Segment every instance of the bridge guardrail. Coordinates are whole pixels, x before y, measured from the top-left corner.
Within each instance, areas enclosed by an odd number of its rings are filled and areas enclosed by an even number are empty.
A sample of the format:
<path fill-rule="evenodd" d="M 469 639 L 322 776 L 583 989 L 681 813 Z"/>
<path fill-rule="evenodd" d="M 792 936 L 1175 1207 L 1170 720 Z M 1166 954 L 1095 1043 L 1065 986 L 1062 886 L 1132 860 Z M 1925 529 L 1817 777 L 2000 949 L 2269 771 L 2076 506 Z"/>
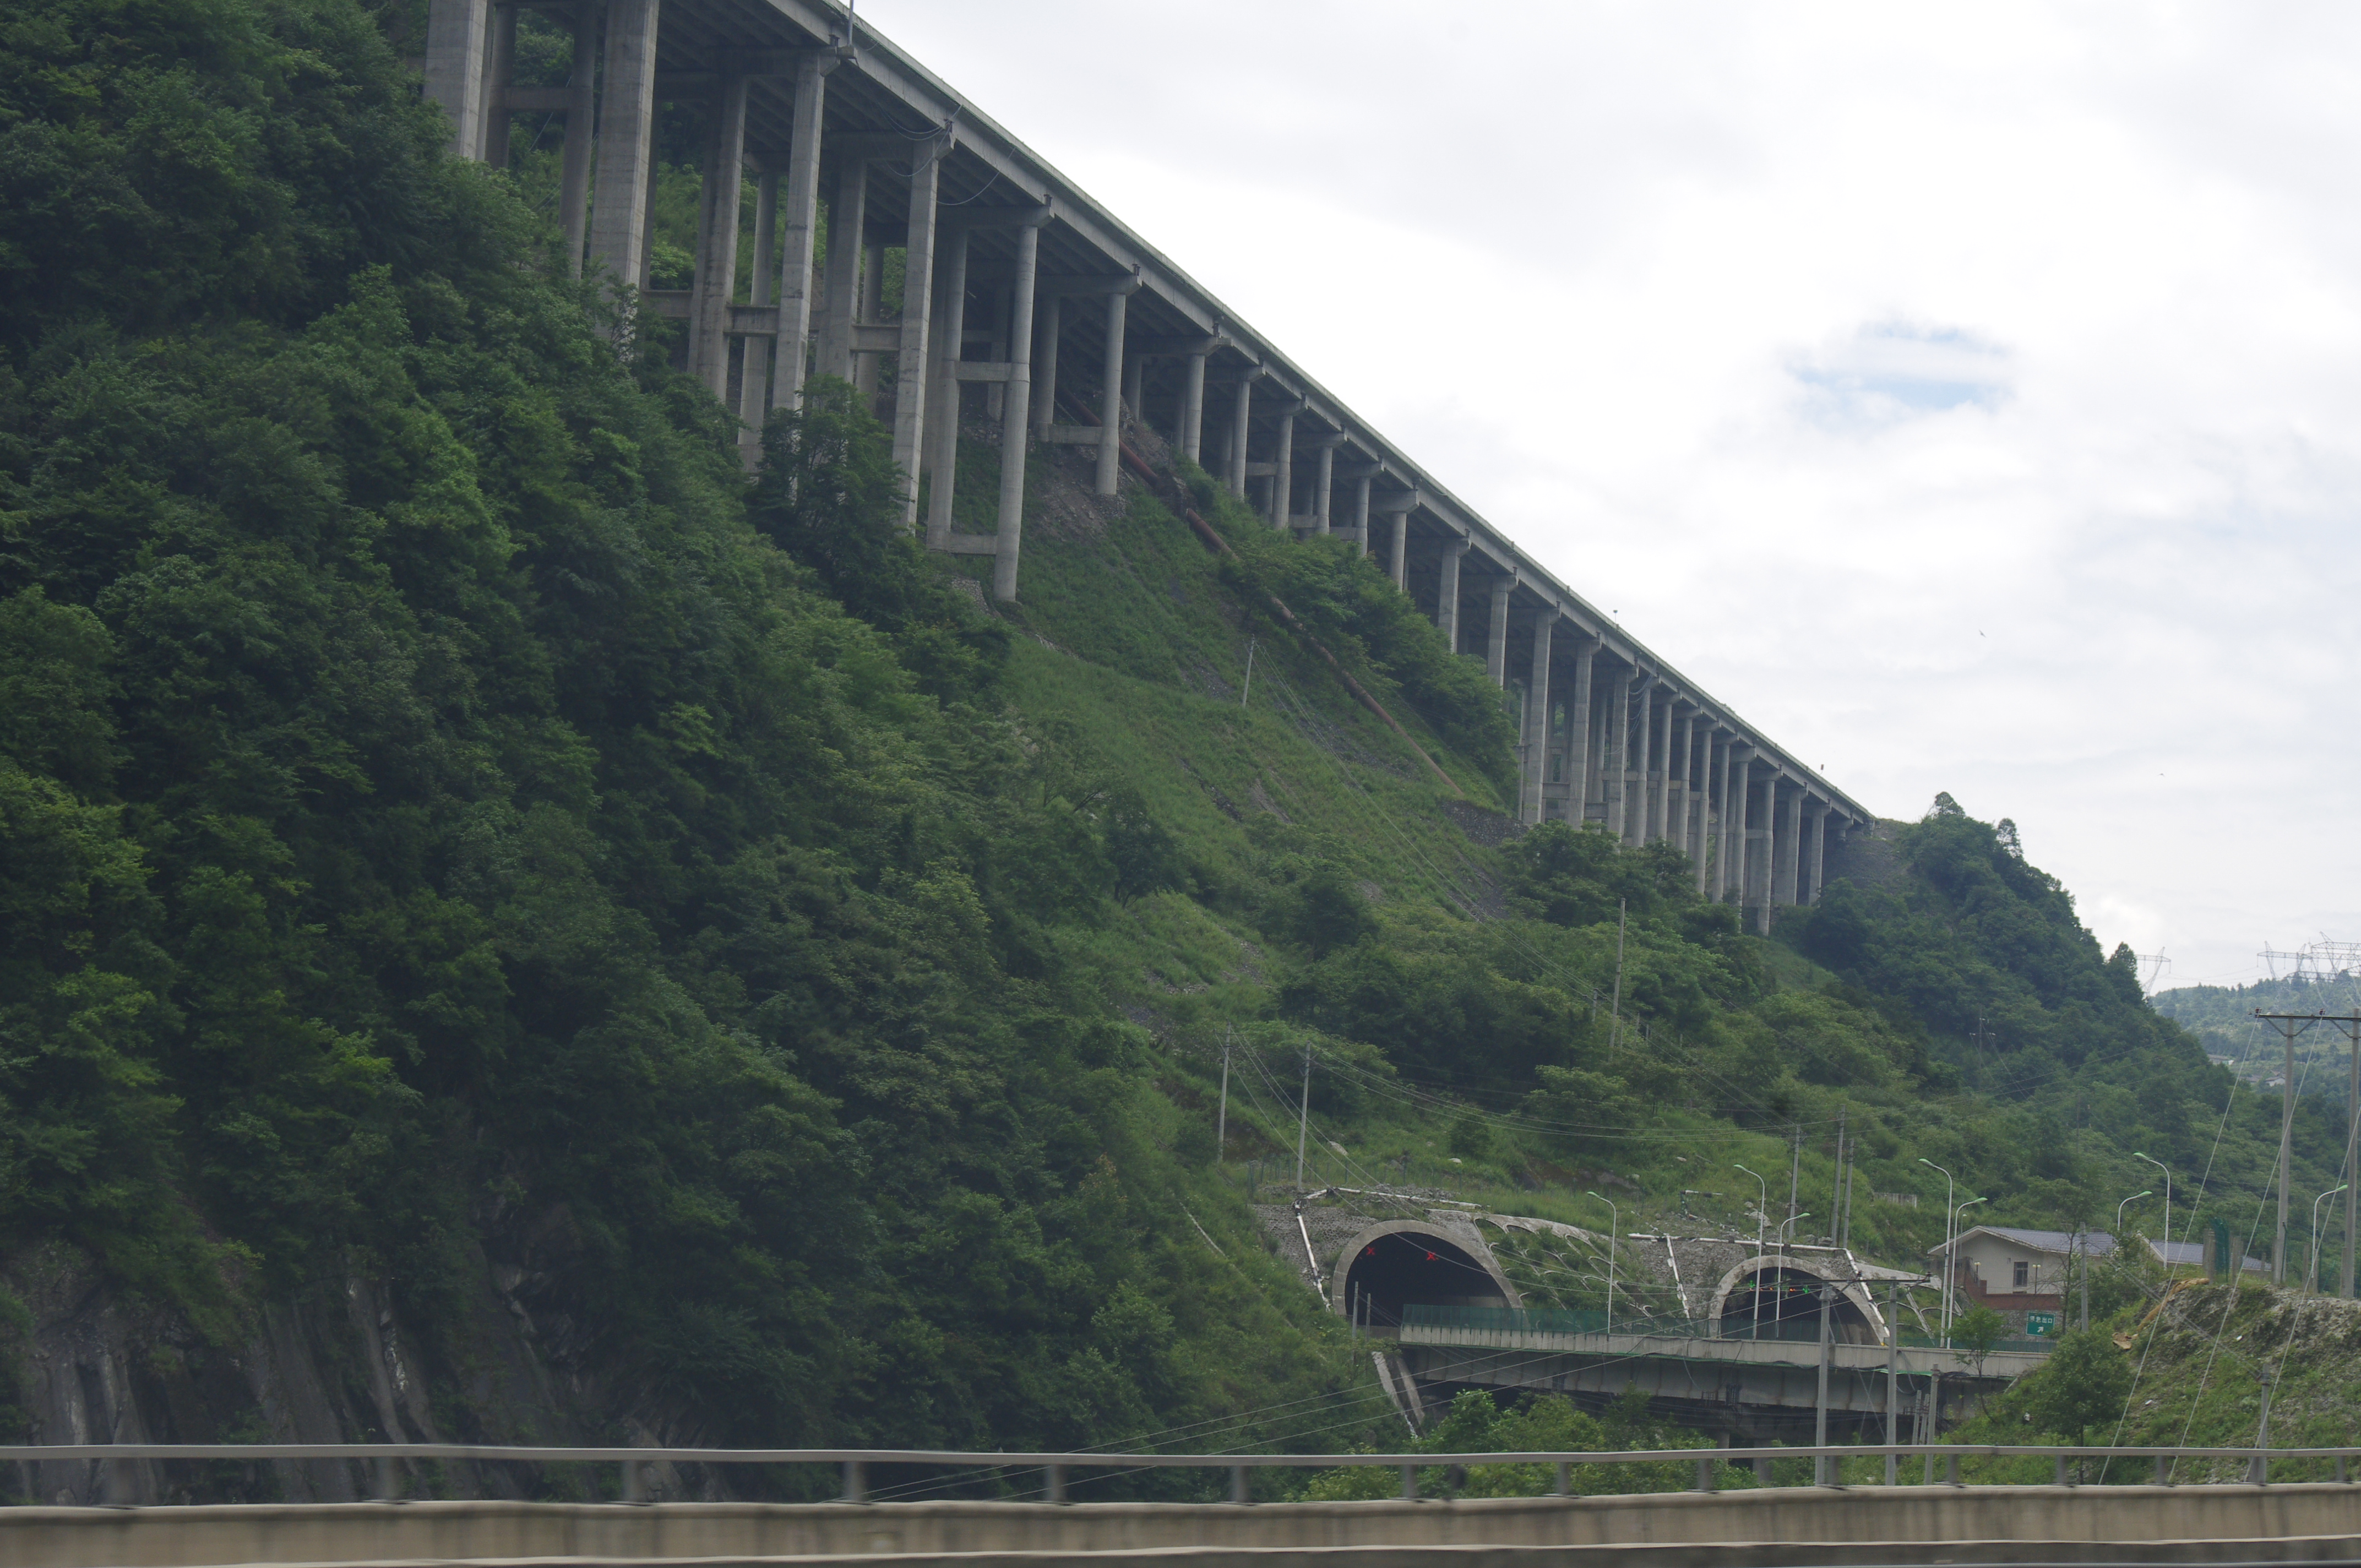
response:
<path fill-rule="evenodd" d="M 1504 1339 L 1532 1335 L 1598 1336 L 1609 1335 L 1810 1344 L 1817 1343 L 1817 1322 L 1745 1323 L 1742 1332 L 1729 1332 L 1730 1324 L 1719 1320 L 1624 1315 L 1610 1329 L 1605 1312 L 1594 1310 L 1520 1308 L 1409 1304 L 1403 1308 L 1400 1327 L 1405 1331 L 1422 1329 L 1491 1335 Z M 2041 1337 L 2015 1336 L 1996 1341 L 1988 1350 L 2046 1354 L 2055 1350 L 2054 1342 Z M 1898 1343 L 1905 1349 L 1949 1349 L 1939 1337 L 1904 1330 Z"/>
<path fill-rule="evenodd" d="M 2246 1460 L 2248 1485 L 2268 1485 L 2271 1461 L 2333 1459 L 2335 1484 L 2345 1485 L 2361 1447 L 2199 1447 L 1906 1444 L 1524 1453 L 1276 1454 L 1235 1453 L 1202 1454 L 843 1449 L 751 1449 L 532 1446 L 436 1443 L 289 1444 L 285 1443 L 0 1445 L 0 1460 L 21 1463 L 99 1462 L 108 1464 L 109 1506 L 132 1507 L 123 1464 L 137 1460 L 367 1461 L 374 1471 L 379 1501 L 400 1501 L 394 1460 L 415 1459 L 539 1464 L 617 1464 L 622 1467 L 622 1501 L 646 1503 L 645 1465 L 664 1463 L 736 1465 L 824 1464 L 840 1467 L 842 1502 L 865 1502 L 867 1472 L 873 1464 L 1041 1472 L 1045 1502 L 1065 1502 L 1067 1475 L 1074 1470 L 1227 1469 L 1233 1503 L 1247 1503 L 1246 1473 L 1257 1468 L 1399 1467 L 1404 1499 L 1417 1497 L 1417 1471 L 1440 1466 L 1545 1464 L 1555 1466 L 1555 1494 L 1571 1496 L 1573 1465 L 1693 1463 L 1697 1492 L 1716 1492 L 1719 1465 L 1815 1459 L 1816 1486 L 1833 1485 L 1831 1460 L 1886 1457 L 1886 1485 L 1896 1485 L 1900 1460 L 1920 1458 L 1930 1479 L 1935 1457 L 1945 1459 L 1945 1486 L 1960 1486 L 1962 1458 L 2054 1458 L 2056 1486 L 2067 1486 L 2070 1461 L 2151 1459 L 2158 1486 L 2169 1486 L 2173 1469 L 2181 1460 Z"/>

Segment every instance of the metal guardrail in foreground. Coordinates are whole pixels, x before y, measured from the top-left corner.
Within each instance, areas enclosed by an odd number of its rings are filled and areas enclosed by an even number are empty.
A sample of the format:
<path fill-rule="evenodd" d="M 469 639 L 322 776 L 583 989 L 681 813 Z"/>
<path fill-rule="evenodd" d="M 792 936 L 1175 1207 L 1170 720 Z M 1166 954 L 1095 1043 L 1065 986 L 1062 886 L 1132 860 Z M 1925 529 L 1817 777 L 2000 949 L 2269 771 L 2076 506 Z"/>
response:
<path fill-rule="evenodd" d="M 1246 1504 L 1248 1471 L 1257 1468 L 1399 1467 L 1403 1499 L 1417 1498 L 1417 1472 L 1435 1467 L 1544 1464 L 1555 1467 L 1555 1495 L 1571 1495 L 1573 1466 L 1637 1464 L 1694 1464 L 1697 1493 L 1717 1492 L 1719 1465 L 1752 1463 L 1764 1480 L 1772 1461 L 1814 1459 L 1814 1486 L 1836 1485 L 1835 1463 L 1849 1458 L 1885 1458 L 1885 1485 L 1897 1485 L 1901 1460 L 1919 1457 L 1930 1483 L 1937 1455 L 1944 1459 L 1944 1485 L 1960 1487 L 1962 1458 L 2052 1458 L 2057 1486 L 2068 1486 L 2070 1460 L 2151 1459 L 2157 1486 L 2168 1486 L 2177 1462 L 2237 1458 L 2247 1462 L 2247 1484 L 2267 1485 L 2272 1460 L 2333 1459 L 2336 1484 L 2348 1484 L 2348 1472 L 2361 1447 L 2061 1447 L 2037 1445 L 1900 1444 L 1532 1453 L 1276 1454 L 1193 1454 L 805 1449 L 741 1449 L 517 1446 L 434 1443 L 0 1445 L 0 1463 L 106 1462 L 109 1503 L 130 1505 L 126 1462 L 140 1460 L 347 1460 L 371 1463 L 379 1501 L 400 1501 L 394 1460 L 462 1460 L 539 1464 L 620 1464 L 624 1503 L 647 1502 L 645 1466 L 651 1464 L 832 1464 L 840 1467 L 843 1503 L 866 1501 L 866 1473 L 873 1464 L 1042 1472 L 1044 1501 L 1066 1502 L 1066 1475 L 1072 1470 L 1226 1469 L 1231 1475 L 1230 1501 Z"/>

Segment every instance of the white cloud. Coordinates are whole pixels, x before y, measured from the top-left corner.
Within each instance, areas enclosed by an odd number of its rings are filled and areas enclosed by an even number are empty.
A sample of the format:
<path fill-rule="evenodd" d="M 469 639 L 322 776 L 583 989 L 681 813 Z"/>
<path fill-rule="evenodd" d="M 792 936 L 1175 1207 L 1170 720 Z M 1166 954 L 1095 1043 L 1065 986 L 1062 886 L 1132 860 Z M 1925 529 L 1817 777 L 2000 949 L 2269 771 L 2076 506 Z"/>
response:
<path fill-rule="evenodd" d="M 1053 0 L 870 0 L 870 18 L 1113 207 L 1587 596 L 1879 811 L 1914 817 L 1940 788 L 1984 817 L 2014 817 L 2036 861 L 2063 878 L 2103 941 L 2171 952 L 2176 982 L 2254 973 L 2262 941 L 2361 935 L 2361 843 L 2355 840 L 2356 507 L 2361 500 L 2361 211 L 2348 196 L 2361 143 L 2361 9 L 2323 4 L 1992 5 L 1966 8 L 1621 0 L 1442 11 L 1386 0 L 1201 1 L 1187 13 Z"/>

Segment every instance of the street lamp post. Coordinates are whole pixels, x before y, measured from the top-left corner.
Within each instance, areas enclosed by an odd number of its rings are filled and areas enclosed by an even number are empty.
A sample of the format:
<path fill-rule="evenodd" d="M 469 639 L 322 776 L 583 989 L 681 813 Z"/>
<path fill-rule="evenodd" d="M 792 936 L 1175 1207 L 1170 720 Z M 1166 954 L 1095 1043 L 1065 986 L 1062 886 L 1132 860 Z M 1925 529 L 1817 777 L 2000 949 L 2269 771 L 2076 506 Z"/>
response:
<path fill-rule="evenodd" d="M 1752 1291 L 1753 1338 L 1759 1340 L 1763 1260 L 1764 1253 L 1764 1233 L 1767 1223 L 1767 1182 L 1761 1175 L 1740 1164 L 1733 1167 L 1758 1180 L 1757 1236 L 1757 1256 Z"/>
<path fill-rule="evenodd" d="M 1987 1199 L 1980 1197 L 1962 1201 L 1953 1212 L 1951 1229 L 1955 1239 L 1963 1234 L 1960 1227 L 1960 1220 L 1966 1209 L 1985 1202 Z M 1947 1269 L 1947 1275 L 1956 1278 L 1956 1266 Z M 1949 1322 L 1953 1315 L 1947 1315 L 1946 1329 L 1947 1337 Z"/>
<path fill-rule="evenodd" d="M 1782 1223 L 1779 1230 L 1783 1258 L 1783 1275 L 1787 1262 L 1787 1250 L 1789 1243 L 1789 1230 L 1802 1220 L 1810 1216 L 1810 1212 L 1803 1212 L 1793 1215 Z M 1774 1326 L 1784 1321 L 1784 1314 L 1774 1318 Z M 1759 1323 L 1757 1336 L 1759 1340 Z M 1783 1286 L 1783 1293 L 1786 1288 Z"/>
<path fill-rule="evenodd" d="M 1953 1238 L 1950 1228 L 1952 1212 L 1953 1180 L 1950 1171 L 1920 1156 L 1918 1162 L 1936 1169 L 1946 1176 L 1946 1213 L 1947 1224 L 1943 1250 L 1945 1260 L 1944 1286 L 1941 1297 L 1940 1325 L 1942 1336 L 1947 1343 L 1951 1313 L 1952 1293 L 1952 1277 L 1955 1270 L 1955 1260 L 1952 1255 Z"/>
<path fill-rule="evenodd" d="M 2160 1251 L 2169 1246 L 2171 1240 L 2171 1178 L 2169 1169 L 2161 1162 L 2135 1150 L 2135 1157 L 2155 1166 L 2163 1173 L 2166 1182 L 2164 1194 L 2163 1232 Z M 2169 1255 L 2165 1260 L 2168 1276 L 2172 1272 Z"/>
<path fill-rule="evenodd" d="M 2349 1183 L 2341 1183 L 2337 1187 L 2322 1193 L 2315 1199 L 2312 1216 L 2311 1258 L 2305 1281 L 2304 1293 L 2308 1296 L 2312 1290 L 2317 1281 L 2320 1223 L 2320 1205 L 2326 1200 L 2345 1190 Z"/>
<path fill-rule="evenodd" d="M 1607 1204 L 1610 1208 L 1609 1262 L 1606 1304 L 1606 1332 L 1612 1333 L 1613 1292 L 1615 1288 L 1617 1233 L 1620 1228 L 1620 1211 L 1613 1201 L 1594 1191 L 1586 1190 L 1587 1194 Z"/>

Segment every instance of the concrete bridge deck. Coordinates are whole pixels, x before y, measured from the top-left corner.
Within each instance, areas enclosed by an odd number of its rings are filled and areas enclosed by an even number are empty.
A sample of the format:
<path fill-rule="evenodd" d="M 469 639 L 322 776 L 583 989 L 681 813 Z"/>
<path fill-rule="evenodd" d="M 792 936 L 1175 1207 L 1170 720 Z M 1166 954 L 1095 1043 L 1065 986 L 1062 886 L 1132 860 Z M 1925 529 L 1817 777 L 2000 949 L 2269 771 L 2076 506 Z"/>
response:
<path fill-rule="evenodd" d="M 500 1563 L 580 1564 L 863 1563 L 874 1568 L 1040 1568 L 1059 1563 L 1202 1568 L 1522 1568 L 1598 1559 L 1664 1568 L 1802 1568 L 1807 1564 L 2343 1563 L 2361 1561 L 2361 1487 L 2322 1484 L 2280 1486 L 1798 1488 L 1607 1497 L 1262 1505 L 972 1503 L 564 1505 L 487 1501 L 177 1508 L 0 1509 L 0 1564 L 71 1568 L 182 1568 L 186 1565 Z"/>
<path fill-rule="evenodd" d="M 918 61 L 831 0 L 431 0 L 422 68 L 426 96 L 449 115 L 453 153 L 508 166 L 512 139 L 563 123 L 560 214 L 572 259 L 619 289 L 627 353 L 642 319 L 682 322 L 684 367 L 740 418 L 750 460 L 766 412 L 797 406 L 807 374 L 847 378 L 890 412 L 895 461 L 912 479 L 931 478 L 924 518 L 914 489 L 904 520 L 939 552 L 993 558 L 992 594 L 1017 598 L 1026 454 L 1035 445 L 1092 448 L 1099 495 L 1117 494 L 1121 432 L 1152 429 L 1257 506 L 1274 529 L 1345 538 L 1378 560 L 1456 650 L 1483 657 L 1494 685 L 1521 691 L 1520 817 L 1596 822 L 1629 844 L 1669 840 L 1691 856 L 1700 894 L 1741 902 L 1763 930 L 1774 905 L 1813 902 L 1824 881 L 1830 840 L 1871 823 L 1870 812 L 1589 602 L 1118 217 Z M 665 105 L 699 126 L 706 198 L 687 291 L 653 290 L 650 211 Z M 956 532 L 950 500 L 962 404 L 998 424 L 1002 468 L 994 532 Z M 571 72 L 565 84 L 517 81 L 519 16 L 532 10 L 572 30 Z M 909 284 L 900 313 L 885 318 L 881 283 L 887 248 L 901 250 Z M 741 186 L 757 187 L 752 279 L 739 277 Z"/>

